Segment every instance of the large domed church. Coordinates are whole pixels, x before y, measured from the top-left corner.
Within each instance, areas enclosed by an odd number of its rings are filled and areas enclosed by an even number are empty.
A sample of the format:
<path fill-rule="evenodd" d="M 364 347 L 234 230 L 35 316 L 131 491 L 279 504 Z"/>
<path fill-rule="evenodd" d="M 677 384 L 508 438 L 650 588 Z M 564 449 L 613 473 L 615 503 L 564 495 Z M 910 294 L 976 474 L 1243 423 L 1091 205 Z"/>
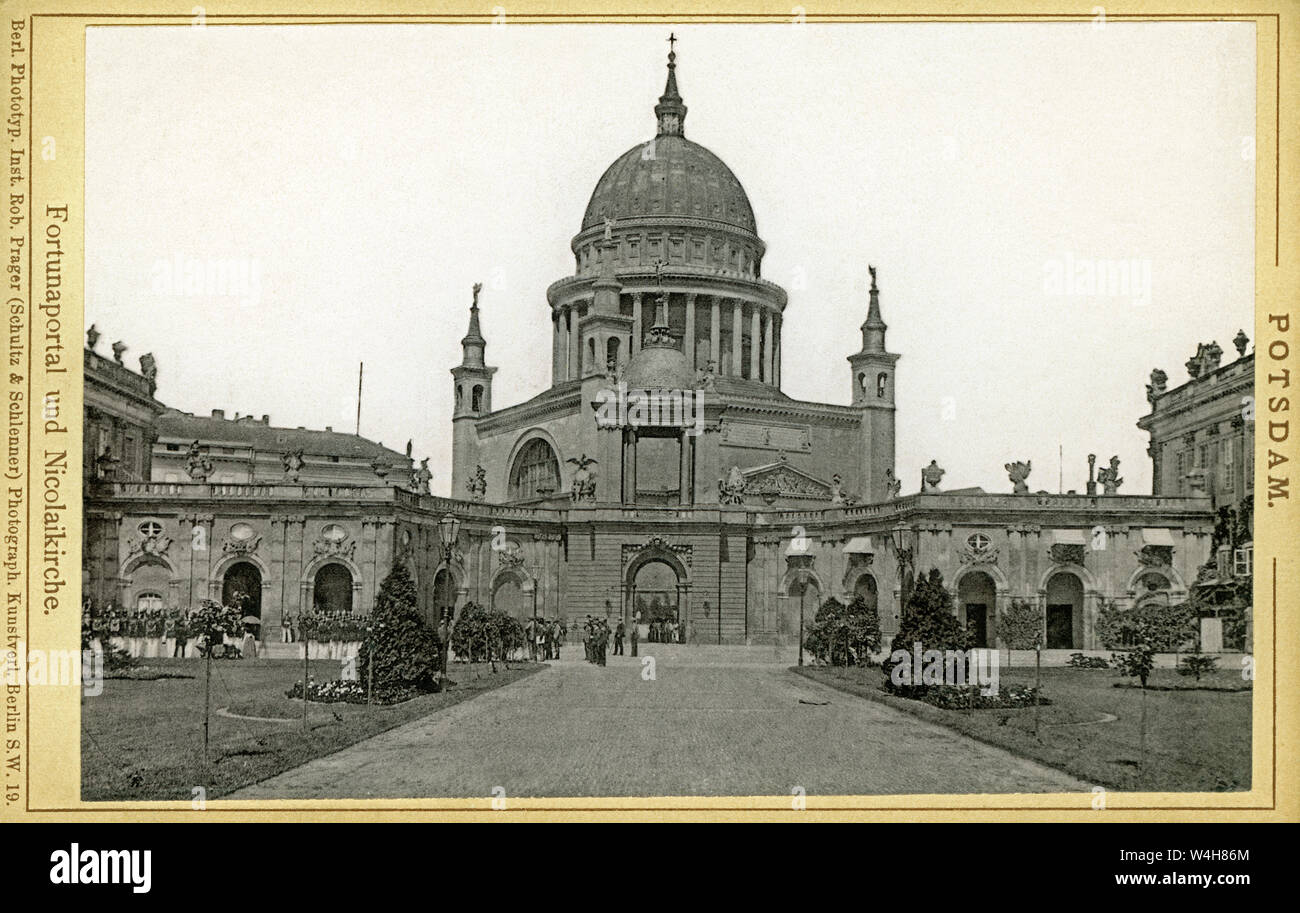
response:
<path fill-rule="evenodd" d="M 487 501 L 539 505 L 569 501 L 670 506 L 739 503 L 810 507 L 887 498 L 894 475 L 895 355 L 887 352 L 874 273 L 860 351 L 850 357 L 851 406 L 796 401 L 781 392 L 782 344 L 788 298 L 784 288 L 761 277 L 765 249 L 752 206 L 739 179 L 716 154 L 686 137 L 687 107 L 678 86 L 675 53 L 669 53 L 666 87 L 654 108 L 655 134 L 616 158 L 597 182 L 571 246 L 575 271 L 546 290 L 552 325 L 552 383 L 548 390 L 525 402 L 493 412 L 493 368 L 486 365 L 476 294 L 461 365 L 456 367 L 452 493 L 483 490 Z"/>
<path fill-rule="evenodd" d="M 234 479 L 218 474 L 243 452 L 224 421 L 202 442 L 159 437 L 153 360 L 141 376 L 86 349 L 87 428 L 104 428 L 88 460 L 83 592 L 96 604 L 179 609 L 243 586 L 270 653 L 288 620 L 317 609 L 367 612 L 393 564 L 404 564 L 416 582 L 420 607 L 430 622 L 458 614 L 471 602 L 523 616 L 563 617 L 575 633 L 587 614 L 628 621 L 675 620 L 689 642 L 729 644 L 792 639 L 824 598 L 861 599 L 878 610 L 886 644 L 897 629 L 909 580 L 938 569 L 954 598 L 954 612 L 980 645 L 999 645 L 1001 615 L 1017 600 L 1041 609 L 1048 662 L 1065 660 L 1071 650 L 1103 650 L 1095 622 L 1102 607 L 1182 602 L 1209 555 L 1214 529 L 1211 501 L 1202 489 L 1176 495 L 1120 494 L 1119 457 L 1081 493 L 1031 491 L 1025 454 L 1006 454 L 1007 491 L 944 490 L 939 465 L 895 471 L 895 354 L 888 350 L 874 267 L 858 351 L 847 353 L 848 406 L 800 401 L 781 392 L 787 307 L 801 307 L 762 275 L 765 245 L 741 181 L 716 154 L 687 138 L 687 109 L 670 52 L 665 88 L 653 108 L 655 134 L 620 154 L 597 180 L 571 244 L 574 270 L 545 290 L 552 326 L 550 387 L 524 403 L 493 409 L 493 380 L 475 287 L 461 363 L 454 368 L 452 496 L 431 495 L 428 469 L 359 437 L 307 454 L 283 428 L 258 432 L 284 449 L 278 461 Z M 132 441 L 151 440 L 156 465 L 137 479 L 98 471 L 111 454 L 110 418 L 130 463 Z M 201 553 L 179 547 L 197 538 L 214 545 Z"/>

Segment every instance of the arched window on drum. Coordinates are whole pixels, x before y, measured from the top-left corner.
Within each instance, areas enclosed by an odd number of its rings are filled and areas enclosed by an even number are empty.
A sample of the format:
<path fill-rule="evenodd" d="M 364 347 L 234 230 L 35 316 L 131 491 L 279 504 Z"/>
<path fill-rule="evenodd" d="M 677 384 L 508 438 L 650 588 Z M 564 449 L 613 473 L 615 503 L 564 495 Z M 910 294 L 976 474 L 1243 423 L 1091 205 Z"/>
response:
<path fill-rule="evenodd" d="M 509 491 L 511 499 L 526 499 L 544 496 L 558 491 L 560 487 L 559 463 L 550 445 L 542 438 L 534 438 L 525 445 L 517 456 L 510 475 Z"/>

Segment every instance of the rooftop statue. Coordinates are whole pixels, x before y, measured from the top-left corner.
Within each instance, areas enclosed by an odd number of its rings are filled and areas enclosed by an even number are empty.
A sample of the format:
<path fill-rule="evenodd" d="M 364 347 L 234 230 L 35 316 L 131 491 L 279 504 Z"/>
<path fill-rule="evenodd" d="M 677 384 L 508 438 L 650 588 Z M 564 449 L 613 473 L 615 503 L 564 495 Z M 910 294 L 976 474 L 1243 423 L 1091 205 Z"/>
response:
<path fill-rule="evenodd" d="M 191 479 L 197 482 L 206 482 L 214 469 L 214 463 L 203 454 L 198 440 L 194 440 L 188 449 L 186 470 Z"/>
<path fill-rule="evenodd" d="M 922 470 L 922 493 L 935 493 L 940 491 L 940 482 L 946 470 L 938 466 L 937 461 L 932 460 L 930 464 Z"/>
<path fill-rule="evenodd" d="M 1123 480 L 1119 475 L 1120 459 L 1116 456 L 1111 456 L 1108 467 L 1104 467 L 1098 471 L 1097 478 L 1103 487 L 1103 494 L 1108 495 L 1116 495 Z"/>
<path fill-rule="evenodd" d="M 1005 468 L 1014 487 L 1014 494 L 1024 494 L 1030 492 L 1026 481 L 1031 471 L 1032 461 L 1025 461 L 1005 464 Z"/>
<path fill-rule="evenodd" d="M 474 476 L 467 480 L 466 487 L 471 496 L 471 500 L 478 502 L 484 502 L 487 490 L 486 473 L 484 468 L 481 464 L 477 464 Z"/>
<path fill-rule="evenodd" d="M 299 474 L 305 465 L 304 452 L 301 448 L 295 451 L 291 450 L 282 453 L 281 456 L 282 465 L 285 473 L 291 481 L 296 483 L 299 479 Z"/>

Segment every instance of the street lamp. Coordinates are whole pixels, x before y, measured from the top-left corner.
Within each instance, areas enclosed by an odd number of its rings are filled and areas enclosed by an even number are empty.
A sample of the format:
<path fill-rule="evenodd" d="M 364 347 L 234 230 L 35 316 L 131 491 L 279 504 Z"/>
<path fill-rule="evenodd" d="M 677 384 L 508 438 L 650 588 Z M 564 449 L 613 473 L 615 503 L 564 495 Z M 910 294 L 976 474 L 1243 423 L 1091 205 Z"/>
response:
<path fill-rule="evenodd" d="M 798 637 L 798 658 L 797 665 L 801 667 L 804 665 L 804 624 L 805 598 L 807 590 L 807 578 L 801 576 L 798 581 L 800 605 Z"/>
<path fill-rule="evenodd" d="M 461 519 L 449 513 L 438 522 L 438 532 L 442 553 L 442 565 L 446 566 L 448 583 L 450 589 L 450 565 L 461 527 Z M 445 607 L 439 607 L 444 616 L 439 626 L 439 634 L 445 633 L 442 642 L 441 671 L 442 685 L 445 690 L 450 638 L 455 622 L 455 603 L 453 595 L 452 605 Z"/>
<path fill-rule="evenodd" d="M 458 538 L 461 527 L 461 519 L 451 514 L 447 514 L 438 523 L 439 538 L 442 549 L 444 563 L 450 563 L 453 549 Z"/>
<path fill-rule="evenodd" d="M 900 622 L 901 620 L 902 608 L 906 606 L 910 595 L 910 591 L 908 573 L 913 563 L 913 550 L 908 546 L 911 530 L 900 522 L 890 529 L 890 541 L 894 548 L 896 558 L 900 592 Z"/>

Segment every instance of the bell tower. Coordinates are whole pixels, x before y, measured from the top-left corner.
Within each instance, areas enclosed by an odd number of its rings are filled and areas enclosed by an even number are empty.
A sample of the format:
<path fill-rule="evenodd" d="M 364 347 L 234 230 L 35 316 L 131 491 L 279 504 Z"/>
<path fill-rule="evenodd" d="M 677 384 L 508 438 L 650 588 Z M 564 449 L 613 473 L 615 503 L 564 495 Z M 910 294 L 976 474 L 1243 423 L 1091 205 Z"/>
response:
<path fill-rule="evenodd" d="M 893 470 L 895 466 L 895 371 L 899 356 L 886 350 L 886 325 L 881 316 L 875 266 L 868 266 L 871 279 L 868 316 L 861 327 L 862 349 L 848 358 L 852 373 L 852 405 L 861 411 L 858 481 L 862 498 L 869 503 L 885 500 L 888 495 L 888 486 L 885 476 L 886 469 Z"/>
<path fill-rule="evenodd" d="M 477 282 L 473 287 L 473 293 L 468 332 L 462 340 L 462 363 L 451 370 L 454 379 L 453 432 L 453 445 L 451 498 L 464 497 L 466 482 L 474 472 L 478 445 L 476 424 L 479 419 L 491 413 L 492 377 L 498 368 L 485 365 L 486 339 L 481 335 L 478 300 L 482 285 Z"/>

